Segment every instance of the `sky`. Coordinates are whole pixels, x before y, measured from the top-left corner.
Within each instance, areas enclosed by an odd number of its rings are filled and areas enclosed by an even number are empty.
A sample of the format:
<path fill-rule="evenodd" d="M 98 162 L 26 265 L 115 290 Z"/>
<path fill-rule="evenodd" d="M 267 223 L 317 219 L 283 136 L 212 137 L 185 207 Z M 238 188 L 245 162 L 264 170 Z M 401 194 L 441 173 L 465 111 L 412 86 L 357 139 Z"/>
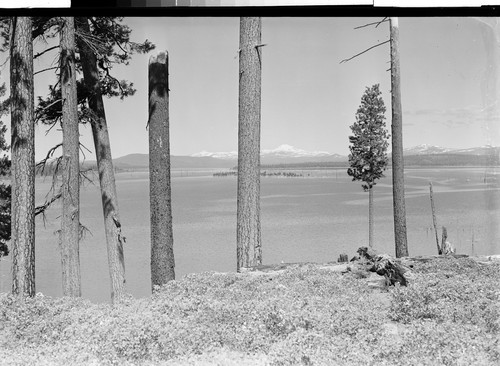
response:
<path fill-rule="evenodd" d="M 263 17 L 262 24 L 262 87 L 261 149 L 273 149 L 282 144 L 288 144 L 304 150 L 348 154 L 350 127 L 355 121 L 355 115 L 365 88 L 378 83 L 387 108 L 386 121 L 389 132 L 391 123 L 390 68 L 390 44 L 382 45 L 346 63 L 341 61 L 389 38 L 389 23 L 358 29 L 354 27 L 378 21 L 382 18 L 357 18 L 327 17 L 309 18 Z M 137 90 L 135 95 L 123 100 L 106 98 L 105 103 L 113 157 L 148 152 L 148 132 L 145 127 L 148 117 L 148 61 L 151 54 L 163 51 L 169 52 L 170 96 L 170 146 L 172 155 L 189 155 L 203 151 L 236 151 L 238 144 L 238 76 L 239 18 L 233 17 L 158 17 L 131 17 L 122 21 L 132 28 L 132 40 L 139 42 L 147 39 L 157 45 L 150 55 L 134 55 L 129 65 L 113 68 L 115 78 L 131 80 Z M 405 148 L 425 144 L 454 148 L 463 148 L 487 145 L 500 145 L 500 108 L 496 103 L 499 98 L 498 41 L 499 29 L 484 23 L 496 23 L 496 19 L 419 17 L 399 19 L 402 105 L 403 111 L 403 141 Z M 47 150 L 61 140 L 61 132 L 53 130 L 46 135 L 46 126 L 36 126 L 36 160 L 43 158 Z M 35 95 L 44 95 L 54 72 L 35 75 Z M 49 66 L 56 56 L 56 50 L 35 61 L 35 71 Z M 81 141 L 93 152 L 90 126 L 81 128 Z M 5 79 L 8 72 L 5 65 L 1 76 Z M 93 155 L 86 152 L 86 159 L 94 159 Z M 35 52 L 45 46 L 37 43 Z"/>

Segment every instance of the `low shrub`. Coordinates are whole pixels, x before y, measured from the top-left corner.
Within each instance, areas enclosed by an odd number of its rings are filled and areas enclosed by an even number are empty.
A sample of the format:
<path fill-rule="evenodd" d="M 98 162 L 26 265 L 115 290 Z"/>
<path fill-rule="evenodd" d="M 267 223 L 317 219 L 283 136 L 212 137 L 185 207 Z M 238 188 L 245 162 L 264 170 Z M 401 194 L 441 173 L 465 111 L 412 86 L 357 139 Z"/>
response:
<path fill-rule="evenodd" d="M 92 304 L 82 299 L 58 299 L 41 296 L 23 300 L 7 295 L 0 295 L 0 363 L 68 365 L 77 364 L 120 365 L 136 364 L 153 365 L 207 364 L 220 365 L 299 365 L 418 364 L 449 364 L 453 359 L 459 364 L 494 364 L 498 359 L 498 324 L 491 321 L 499 313 L 494 303 L 499 301 L 492 287 L 495 278 L 494 267 L 474 267 L 469 263 L 451 263 L 431 276 L 433 265 L 424 264 L 415 269 L 414 279 L 407 288 L 399 287 L 384 295 L 371 290 L 365 280 L 343 275 L 311 265 L 296 266 L 277 274 L 227 274 L 213 273 L 191 274 L 178 281 L 172 281 L 161 287 L 148 299 L 131 299 L 123 305 Z M 393 297 L 390 309 L 382 302 L 377 301 L 381 295 Z"/>

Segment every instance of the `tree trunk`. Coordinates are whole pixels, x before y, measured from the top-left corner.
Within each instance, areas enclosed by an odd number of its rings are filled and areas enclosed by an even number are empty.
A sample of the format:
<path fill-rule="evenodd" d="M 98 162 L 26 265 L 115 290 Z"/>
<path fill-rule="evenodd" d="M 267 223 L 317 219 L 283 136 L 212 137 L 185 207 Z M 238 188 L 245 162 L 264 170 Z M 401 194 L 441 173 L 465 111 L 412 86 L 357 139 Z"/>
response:
<path fill-rule="evenodd" d="M 396 257 L 408 256 L 406 220 L 404 189 L 404 172 L 403 149 L 402 116 L 400 80 L 399 43 L 399 37 L 398 18 L 390 18 L 391 70 L 392 122 L 392 170 L 393 192 L 394 225 Z"/>
<path fill-rule="evenodd" d="M 14 17 L 12 21 L 10 45 L 11 122 L 12 170 L 12 206 L 11 210 L 12 216 L 11 236 L 12 248 L 12 269 L 13 279 L 12 290 L 13 294 L 25 296 L 35 296 L 35 218 L 34 214 L 35 188 L 34 123 L 33 57 L 32 30 L 32 22 L 30 17 Z"/>
<path fill-rule="evenodd" d="M 60 78 L 62 97 L 62 128 L 63 132 L 62 187 L 62 196 L 63 202 L 61 223 L 60 246 L 61 252 L 63 296 L 81 297 L 81 288 L 79 250 L 80 209 L 79 194 L 79 123 L 77 111 L 77 99 L 75 65 L 74 17 L 65 17 L 61 26 L 60 43 L 61 52 L 60 57 Z"/>
<path fill-rule="evenodd" d="M 94 119 L 91 124 L 95 148 L 99 176 L 104 218 L 104 222 L 107 244 L 107 250 L 112 292 L 111 295 L 113 303 L 119 302 L 125 293 L 125 273 L 123 247 L 124 237 L 122 236 L 112 158 L 108 131 L 103 100 L 99 81 L 96 56 L 86 43 L 82 41 L 80 36 L 78 43 L 85 84 L 90 93 L 88 100 L 90 108 L 94 114 Z M 77 27 L 82 33 L 90 34 L 90 29 L 87 18 L 77 18 Z"/>
<path fill-rule="evenodd" d="M 240 23 L 239 97 L 238 165 L 237 218 L 237 272 L 242 267 L 256 266 L 262 264 L 261 232 L 260 227 L 260 126 L 261 104 L 261 64 L 262 60 L 261 43 L 261 18 L 241 17 Z"/>
<path fill-rule="evenodd" d="M 369 190 L 369 248 L 373 248 L 374 227 L 374 222 L 373 224 L 374 219 L 373 206 L 373 187 L 374 189 L 373 185 Z"/>
<path fill-rule="evenodd" d="M 152 56 L 149 61 L 149 161 L 150 183 L 150 209 L 151 231 L 151 275 L 152 287 L 161 285 L 175 279 L 175 265 L 173 247 L 173 237 L 171 199 L 169 132 L 169 96 L 168 73 L 168 53 L 162 53 L 156 56 Z"/>
<path fill-rule="evenodd" d="M 500 25 L 497 17 L 485 17 L 479 19 L 484 24 L 482 28 L 482 37 L 484 44 L 485 63 L 480 85 L 482 101 L 482 108 L 483 112 L 482 117 L 483 122 L 482 127 L 482 131 L 487 131 L 484 143 L 488 145 L 499 146 L 500 140 L 500 125 L 498 122 L 500 118 L 499 91 L 500 93 L 500 69 L 499 65 L 500 61 Z M 488 215 L 487 219 L 484 223 L 485 228 L 488 232 L 488 240 L 489 244 L 486 252 L 493 253 L 498 250 L 496 238 L 500 235 L 499 215 Z M 490 154 L 488 158 L 488 168 L 485 168 L 485 184 L 486 182 L 486 171 L 494 168 L 497 157 L 496 154 Z M 497 206 L 497 201 L 486 199 L 486 210 L 496 212 Z"/>
<path fill-rule="evenodd" d="M 437 222 L 435 213 L 435 209 L 433 197 L 433 189 L 432 182 L 429 182 L 430 192 L 431 209 L 432 213 L 433 224 L 435 235 L 438 253 L 439 255 L 442 254 L 442 247 L 440 246 L 439 241 L 437 229 Z"/>

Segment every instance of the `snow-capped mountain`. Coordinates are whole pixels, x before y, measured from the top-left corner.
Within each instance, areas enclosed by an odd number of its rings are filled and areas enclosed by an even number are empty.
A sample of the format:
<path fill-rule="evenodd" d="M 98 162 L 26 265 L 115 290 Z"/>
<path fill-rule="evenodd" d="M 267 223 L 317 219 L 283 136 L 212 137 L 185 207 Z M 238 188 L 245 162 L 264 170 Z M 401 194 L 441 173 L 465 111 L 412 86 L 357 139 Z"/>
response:
<path fill-rule="evenodd" d="M 262 157 L 268 157 L 272 156 L 277 157 L 324 157 L 336 155 L 337 154 L 332 154 L 328 152 L 322 151 L 308 151 L 291 146 L 291 145 L 284 144 L 274 149 L 268 150 L 263 150 L 261 154 Z"/>
<path fill-rule="evenodd" d="M 443 153 L 452 154 L 475 155 L 488 155 L 493 153 L 498 152 L 499 148 L 494 146 L 488 145 L 477 147 L 462 149 L 452 148 L 448 148 L 425 144 L 421 144 L 413 147 L 404 149 L 404 155 L 422 155 L 445 154 Z"/>
<path fill-rule="evenodd" d="M 219 159 L 230 160 L 237 160 L 238 155 L 238 151 L 224 152 L 215 152 L 201 151 L 201 152 L 190 155 L 193 157 L 210 157 Z"/>
<path fill-rule="evenodd" d="M 294 147 L 290 145 L 284 144 L 274 149 L 265 149 L 261 151 L 261 164 L 268 164 L 290 163 L 301 162 L 309 162 L 313 161 L 317 162 L 326 161 L 333 161 L 344 160 L 347 158 L 338 154 L 334 154 L 324 151 L 309 151 Z M 238 154 L 236 151 L 228 152 L 211 152 L 204 151 L 191 155 L 193 157 L 210 157 L 227 160 L 237 160 Z"/>
<path fill-rule="evenodd" d="M 438 146 L 431 145 L 425 144 L 421 144 L 416 146 L 408 148 L 404 148 L 403 152 L 404 152 L 405 155 L 414 155 L 433 154 L 437 154 L 451 152 L 453 149 L 446 148 Z"/>

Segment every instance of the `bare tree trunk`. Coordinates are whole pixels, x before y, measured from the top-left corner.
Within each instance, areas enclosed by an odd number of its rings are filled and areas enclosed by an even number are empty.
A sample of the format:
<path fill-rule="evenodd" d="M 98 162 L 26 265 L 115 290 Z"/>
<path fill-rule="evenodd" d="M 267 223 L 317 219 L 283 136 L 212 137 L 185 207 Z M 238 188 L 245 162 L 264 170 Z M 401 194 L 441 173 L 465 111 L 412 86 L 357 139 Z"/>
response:
<path fill-rule="evenodd" d="M 149 61 L 149 161 L 150 183 L 150 208 L 151 230 L 151 273 L 152 287 L 161 285 L 175 279 L 175 265 L 173 247 L 173 238 L 171 196 L 170 161 L 169 136 L 169 96 L 168 73 L 168 53 L 161 53 L 156 56 L 152 56 Z"/>
<path fill-rule="evenodd" d="M 119 302 L 125 293 L 125 272 L 123 246 L 125 239 L 122 235 L 114 173 L 108 130 L 103 100 L 99 81 L 96 56 L 86 43 L 82 41 L 80 36 L 78 43 L 85 83 L 90 93 L 88 100 L 90 108 L 94 114 L 94 119 L 91 123 L 99 176 L 104 218 L 104 222 L 107 244 L 107 250 L 112 292 L 111 295 L 113 303 Z M 77 18 L 77 27 L 82 33 L 90 34 L 90 29 L 87 18 Z"/>
<path fill-rule="evenodd" d="M 499 101 L 500 95 L 500 48 L 500 23 L 497 17 L 484 17 L 476 19 L 483 23 L 482 30 L 482 38 L 484 43 L 485 63 L 480 85 L 482 99 L 483 121 L 482 130 L 486 131 L 485 138 L 485 144 L 494 146 L 498 146 L 500 142 L 500 125 L 498 122 L 500 118 L 500 105 Z M 497 213 L 496 215 L 488 215 L 487 220 L 484 224 L 488 233 L 488 238 L 489 246 L 487 251 L 493 253 L 497 251 L 496 240 L 500 233 L 500 227 L 499 223 L 500 217 Z M 485 198 L 488 212 L 497 212 L 497 201 Z M 486 182 L 486 169 L 491 170 L 495 164 L 496 158 L 495 154 L 490 154 L 488 161 L 489 168 L 485 168 L 485 184 Z"/>
<path fill-rule="evenodd" d="M 369 190 L 369 248 L 373 248 L 374 228 L 374 222 L 373 195 L 373 191 L 374 187 L 372 186 Z"/>
<path fill-rule="evenodd" d="M 239 99 L 238 169 L 237 216 L 237 272 L 242 267 L 248 267 L 262 264 L 261 232 L 260 227 L 260 126 L 261 104 L 261 64 L 262 60 L 261 43 L 261 18 L 241 17 L 240 22 Z"/>
<path fill-rule="evenodd" d="M 62 95 L 62 113 L 63 147 L 62 174 L 63 178 L 62 187 L 62 196 L 63 202 L 61 224 L 60 245 L 61 253 L 63 296 L 81 297 L 81 288 L 79 250 L 80 209 L 79 194 L 79 123 L 77 111 L 77 99 L 75 65 L 75 30 L 73 17 L 65 17 L 61 26 L 60 41 L 61 54 L 60 59 L 60 79 Z"/>
<path fill-rule="evenodd" d="M 390 19 L 391 69 L 392 123 L 391 127 L 392 131 L 392 168 L 393 190 L 394 228 L 395 237 L 396 257 L 408 256 L 407 234 L 405 204 L 403 147 L 402 116 L 400 80 L 399 43 L 399 37 L 398 18 L 391 18 Z"/>
<path fill-rule="evenodd" d="M 35 296 L 35 218 L 34 214 L 35 184 L 34 127 L 33 55 L 32 32 L 32 21 L 30 17 L 14 17 L 12 21 L 10 45 L 11 124 L 12 168 L 12 206 L 11 210 L 12 216 L 11 236 L 12 248 L 12 271 L 13 277 L 12 290 L 13 294 L 25 296 Z"/>
<path fill-rule="evenodd" d="M 435 209 L 433 197 L 433 189 L 432 182 L 429 182 L 430 194 L 431 208 L 432 214 L 433 224 L 435 235 L 438 253 L 440 256 L 442 253 L 442 248 L 439 243 L 439 241 L 437 229 L 437 221 L 435 213 Z"/>

